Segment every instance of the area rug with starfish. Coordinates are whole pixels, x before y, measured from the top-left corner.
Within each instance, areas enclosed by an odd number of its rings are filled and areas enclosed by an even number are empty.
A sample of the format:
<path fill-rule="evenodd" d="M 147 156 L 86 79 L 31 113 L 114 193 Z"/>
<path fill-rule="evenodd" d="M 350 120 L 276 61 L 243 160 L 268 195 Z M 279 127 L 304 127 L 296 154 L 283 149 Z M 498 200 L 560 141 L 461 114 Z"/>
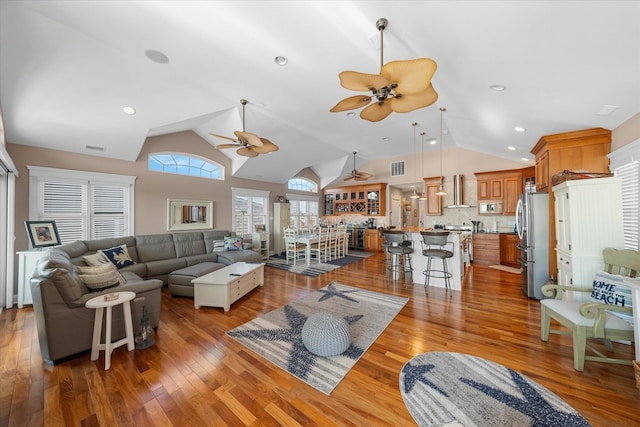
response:
<path fill-rule="evenodd" d="M 323 288 L 231 330 L 227 334 L 256 353 L 325 394 L 329 395 L 359 359 L 391 322 L 410 299 L 349 286 L 333 281 Z M 337 317 L 346 319 L 351 337 L 351 344 L 343 354 L 331 357 L 323 357 L 317 356 L 307 350 L 302 340 L 301 331 L 308 317 L 317 312 L 327 312 Z"/>
<path fill-rule="evenodd" d="M 419 426 L 482 426 L 547 426 L 579 427 L 591 425 L 584 418 L 558 396 L 542 386 L 509 368 L 482 358 L 461 353 L 443 352 L 429 352 L 417 356 L 407 362 L 402 369 L 399 380 L 402 397 L 410 413 Z"/>
<path fill-rule="evenodd" d="M 373 255 L 373 253 L 365 252 L 356 252 L 350 251 L 349 254 L 343 257 L 323 263 L 318 263 L 315 259 L 311 261 L 310 265 L 306 265 L 305 260 L 297 261 L 296 265 L 287 262 L 285 257 L 281 257 L 277 256 L 269 258 L 266 262 L 266 266 L 312 277 L 316 277 L 320 275 L 360 260 Z"/>

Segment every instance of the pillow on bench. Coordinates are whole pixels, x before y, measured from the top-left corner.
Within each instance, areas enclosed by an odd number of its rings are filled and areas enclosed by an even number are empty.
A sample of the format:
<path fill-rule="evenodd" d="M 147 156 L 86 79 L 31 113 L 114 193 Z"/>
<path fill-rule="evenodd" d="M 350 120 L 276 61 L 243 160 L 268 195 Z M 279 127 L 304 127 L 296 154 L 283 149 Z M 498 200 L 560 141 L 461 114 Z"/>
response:
<path fill-rule="evenodd" d="M 632 307 L 632 300 L 631 289 L 623 284 L 624 276 L 606 273 L 603 270 L 596 273 L 593 283 L 593 290 L 591 294 L 591 301 L 604 304 L 625 307 Z M 633 313 L 624 313 L 612 311 L 607 312 L 618 317 L 626 321 L 633 325 Z"/>

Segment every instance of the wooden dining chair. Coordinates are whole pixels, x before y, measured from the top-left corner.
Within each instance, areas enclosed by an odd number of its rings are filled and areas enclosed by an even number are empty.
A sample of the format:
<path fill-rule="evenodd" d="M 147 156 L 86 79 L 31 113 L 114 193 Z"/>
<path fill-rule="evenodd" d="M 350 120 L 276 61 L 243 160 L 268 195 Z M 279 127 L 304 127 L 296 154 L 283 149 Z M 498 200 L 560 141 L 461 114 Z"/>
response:
<path fill-rule="evenodd" d="M 628 303 L 624 307 L 600 302 L 586 302 L 562 299 L 565 291 L 587 293 L 593 296 L 601 294 L 603 288 L 608 293 L 626 292 L 621 282 L 621 276 L 636 277 L 640 269 L 640 253 L 636 250 L 607 248 L 603 250 L 604 274 L 597 274 L 593 285 L 589 286 L 546 285 L 542 286 L 543 296 L 555 298 L 541 300 L 541 341 L 548 341 L 549 333 L 572 335 L 573 347 L 574 369 L 583 372 L 585 360 L 632 365 L 632 360 L 608 357 L 590 346 L 590 348 L 597 356 L 586 355 L 587 339 L 603 339 L 608 352 L 614 352 L 610 340 L 634 341 L 633 325 L 623 318 L 633 315 L 629 293 Z M 549 329 L 552 319 L 567 329 Z M 599 282 L 604 279 L 610 283 Z M 612 302 L 616 302 L 615 297 Z"/>
<path fill-rule="evenodd" d="M 295 266 L 298 260 L 304 259 L 306 251 L 306 244 L 300 243 L 296 241 L 297 235 L 297 229 L 289 228 L 284 229 L 284 235 L 286 254 L 286 260 L 288 265 L 291 260 Z"/>

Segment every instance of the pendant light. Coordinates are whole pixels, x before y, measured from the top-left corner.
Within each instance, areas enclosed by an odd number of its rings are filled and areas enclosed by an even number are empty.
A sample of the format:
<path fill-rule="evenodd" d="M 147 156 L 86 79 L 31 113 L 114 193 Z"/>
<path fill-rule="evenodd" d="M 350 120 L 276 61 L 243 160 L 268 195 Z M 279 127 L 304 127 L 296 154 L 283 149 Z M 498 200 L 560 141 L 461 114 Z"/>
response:
<path fill-rule="evenodd" d="M 444 191 L 443 187 L 442 164 L 442 156 L 443 134 L 443 113 L 447 109 L 442 107 L 440 109 L 441 114 L 440 121 L 440 185 L 438 190 L 435 195 L 442 196 L 448 194 Z"/>
<path fill-rule="evenodd" d="M 413 122 L 412 125 L 414 129 L 413 136 L 414 159 L 414 185 L 413 194 L 409 197 L 412 199 L 417 199 L 420 197 L 419 196 L 416 191 L 417 179 L 417 163 L 416 142 L 416 130 L 417 122 Z"/>
<path fill-rule="evenodd" d="M 419 200 L 426 200 L 425 189 L 426 191 L 424 180 L 424 138 L 426 134 L 424 131 L 420 133 L 422 139 L 421 140 L 421 165 L 422 187 L 422 191 Z"/>

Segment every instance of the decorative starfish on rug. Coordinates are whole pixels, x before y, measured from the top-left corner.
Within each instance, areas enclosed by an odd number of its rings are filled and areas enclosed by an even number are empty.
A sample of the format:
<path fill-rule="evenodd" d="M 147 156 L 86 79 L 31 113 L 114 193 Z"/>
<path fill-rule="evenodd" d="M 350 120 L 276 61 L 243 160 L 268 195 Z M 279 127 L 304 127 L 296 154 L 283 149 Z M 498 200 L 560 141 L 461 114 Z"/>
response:
<path fill-rule="evenodd" d="M 410 393 L 417 382 L 421 382 L 444 395 L 444 396 L 449 397 L 447 393 L 445 392 L 432 382 L 427 379 L 424 375 L 436 366 L 432 364 L 424 364 L 412 365 L 411 363 L 407 363 L 404 367 L 402 371 L 404 375 L 404 393 Z"/>
<path fill-rule="evenodd" d="M 331 283 L 324 289 L 320 289 L 317 291 L 323 293 L 322 297 L 317 301 L 324 301 L 333 297 L 343 298 L 348 301 L 359 303 L 358 301 L 345 295 L 349 293 L 359 292 L 356 290 L 349 290 L 341 291 L 337 289 L 333 283 Z"/>
<path fill-rule="evenodd" d="M 511 369 L 508 370 L 515 383 L 522 392 L 524 399 L 517 396 L 511 395 L 495 388 L 466 378 L 460 378 L 460 381 L 473 387 L 489 396 L 530 417 L 532 422 L 531 426 L 535 427 L 552 426 L 577 427 L 587 427 L 591 425 L 580 415 L 563 412 L 558 410 L 553 407 L 520 375 Z"/>
<path fill-rule="evenodd" d="M 300 312 L 290 305 L 284 305 L 285 316 L 291 328 L 231 331 L 227 333 L 231 336 L 270 341 L 278 341 L 291 343 L 291 348 L 288 357 L 286 369 L 292 374 L 304 380 L 315 365 L 317 359 L 320 358 L 307 350 L 303 343 L 301 335 L 302 328 L 308 317 Z M 341 355 L 352 359 L 357 360 L 366 350 L 352 345 Z M 352 324 L 363 318 L 362 315 L 344 317 L 348 324 Z"/>

